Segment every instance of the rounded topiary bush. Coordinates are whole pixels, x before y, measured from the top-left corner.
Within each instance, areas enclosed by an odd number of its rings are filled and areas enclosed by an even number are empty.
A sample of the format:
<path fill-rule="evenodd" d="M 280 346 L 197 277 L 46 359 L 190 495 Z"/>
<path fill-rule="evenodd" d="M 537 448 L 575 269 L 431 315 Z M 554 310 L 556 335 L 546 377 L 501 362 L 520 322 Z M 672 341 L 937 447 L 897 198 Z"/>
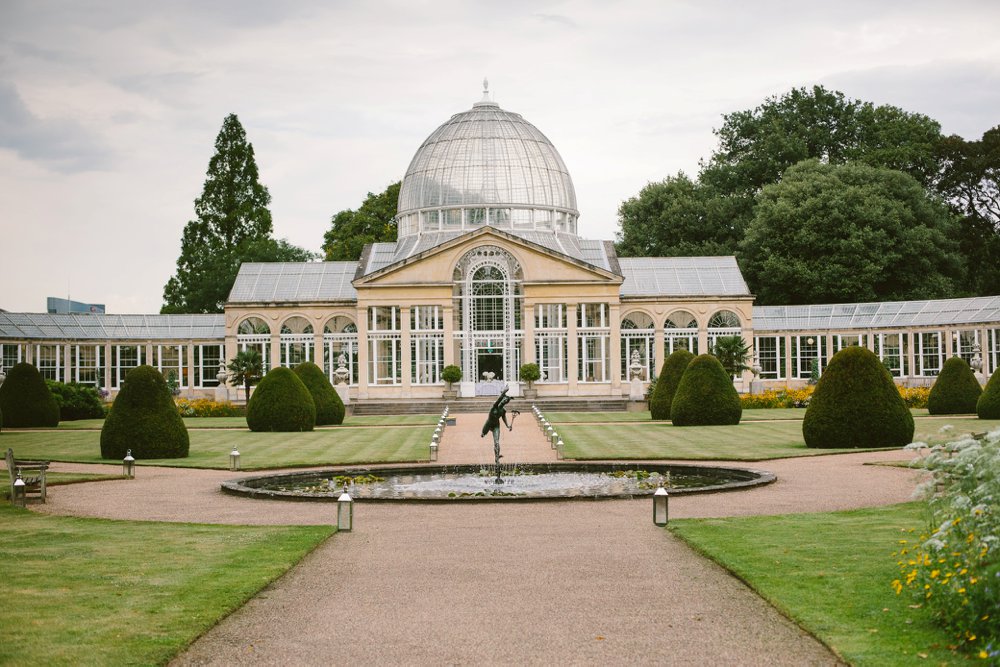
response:
<path fill-rule="evenodd" d="M 450 384 L 460 381 L 462 377 L 462 372 L 461 368 L 455 365 L 449 365 L 444 367 L 442 374 L 442 379 L 446 382 Z"/>
<path fill-rule="evenodd" d="M 127 374 L 102 428 L 100 442 L 102 457 L 108 459 L 123 459 L 129 449 L 136 459 L 179 458 L 187 457 L 189 452 L 189 435 L 162 374 L 148 364 L 131 369 Z"/>
<path fill-rule="evenodd" d="M 54 427 L 58 425 L 60 416 L 59 406 L 38 370 L 32 364 L 23 362 L 15 365 L 8 371 L 6 379 L 0 387 L 0 408 L 3 412 L 6 426 L 14 428 L 33 427 Z"/>
<path fill-rule="evenodd" d="M 713 425 L 730 425 L 739 423 L 742 413 L 741 401 L 730 376 L 716 357 L 710 354 L 702 354 L 691 360 L 683 374 L 671 404 L 671 421 L 676 426 Z"/>
<path fill-rule="evenodd" d="M 982 392 L 982 388 L 968 364 L 958 356 L 947 359 L 932 387 L 928 399 L 927 407 L 930 414 L 935 415 L 976 413 L 977 404 Z"/>
<path fill-rule="evenodd" d="M 1000 419 L 1000 370 L 995 370 L 977 402 L 976 411 L 980 419 Z"/>
<path fill-rule="evenodd" d="M 272 431 L 283 432 L 312 431 L 316 421 L 316 406 L 309 391 L 298 375 L 288 368 L 277 367 L 270 370 L 258 384 L 248 403 L 246 419 L 251 431 Z"/>
<path fill-rule="evenodd" d="M 650 401 L 650 409 L 652 420 L 667 420 L 671 418 L 671 405 L 682 376 L 689 364 L 696 356 L 684 349 L 679 349 L 667 357 L 662 366 Z"/>
<path fill-rule="evenodd" d="M 303 381 L 311 396 L 315 406 L 315 425 L 339 425 L 343 423 L 346 411 L 343 402 L 325 374 L 317 365 L 311 362 L 306 362 L 297 365 L 292 371 Z"/>
<path fill-rule="evenodd" d="M 807 446 L 814 448 L 847 448 L 900 447 L 912 442 L 915 421 L 895 385 L 889 372 L 874 353 L 864 347 L 850 346 L 835 354 L 818 382 L 803 420 L 803 435 Z"/>

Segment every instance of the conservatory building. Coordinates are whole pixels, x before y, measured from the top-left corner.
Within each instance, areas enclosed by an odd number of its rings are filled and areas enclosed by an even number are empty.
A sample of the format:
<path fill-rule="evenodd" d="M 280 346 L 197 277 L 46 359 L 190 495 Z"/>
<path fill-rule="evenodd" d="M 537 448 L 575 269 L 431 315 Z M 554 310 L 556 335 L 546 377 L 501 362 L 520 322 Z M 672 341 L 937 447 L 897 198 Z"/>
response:
<path fill-rule="evenodd" d="M 495 395 L 505 382 L 517 393 L 519 367 L 537 362 L 542 376 L 535 386 L 540 397 L 628 397 L 631 377 L 647 383 L 669 353 L 682 347 L 695 353 L 711 351 L 717 337 L 739 335 L 753 347 L 757 377 L 766 386 L 792 386 L 807 382 L 815 364 L 822 368 L 836 351 L 848 345 L 863 345 L 877 353 L 901 384 L 929 384 L 950 355 L 961 355 L 987 376 L 1000 362 L 1000 297 L 910 302 L 764 307 L 756 306 L 734 257 L 619 258 L 611 241 L 580 238 L 575 188 L 569 173 L 554 145 L 521 115 L 503 110 L 484 94 L 484 99 L 440 125 L 417 150 L 403 179 L 399 195 L 396 242 L 368 244 L 356 262 L 242 264 L 222 315 L 141 315 L 0 313 L 0 361 L 5 369 L 20 361 L 32 361 L 46 377 L 117 390 L 129 368 L 148 363 L 173 376 L 184 394 L 215 396 L 220 363 L 244 349 L 258 349 L 268 368 L 312 361 L 347 386 L 352 400 L 441 398 L 445 365 L 461 368 L 460 396 Z M 752 372 L 734 379 L 739 390 L 749 390 Z"/>

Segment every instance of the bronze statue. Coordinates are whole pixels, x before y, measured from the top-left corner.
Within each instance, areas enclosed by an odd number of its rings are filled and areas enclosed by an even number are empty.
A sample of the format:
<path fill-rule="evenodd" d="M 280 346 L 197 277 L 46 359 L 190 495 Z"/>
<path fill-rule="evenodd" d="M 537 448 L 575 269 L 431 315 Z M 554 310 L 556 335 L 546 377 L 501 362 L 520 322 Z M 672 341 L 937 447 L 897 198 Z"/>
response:
<path fill-rule="evenodd" d="M 519 413 L 519 411 L 512 411 L 512 418 L 508 423 L 505 405 L 513 399 L 506 395 L 509 387 L 505 387 L 502 391 L 490 410 L 482 430 L 481 437 L 485 437 L 487 433 L 492 432 L 494 441 L 494 451 L 497 476 L 495 481 L 498 485 L 504 483 L 500 477 L 500 441 L 501 421 L 511 432 L 513 420 Z"/>

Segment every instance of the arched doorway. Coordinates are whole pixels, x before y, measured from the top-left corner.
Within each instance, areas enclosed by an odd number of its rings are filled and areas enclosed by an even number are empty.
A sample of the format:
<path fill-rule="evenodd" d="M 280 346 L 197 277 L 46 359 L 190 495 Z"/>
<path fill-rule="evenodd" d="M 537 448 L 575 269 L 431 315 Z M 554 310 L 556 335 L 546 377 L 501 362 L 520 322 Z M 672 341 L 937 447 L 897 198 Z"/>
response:
<path fill-rule="evenodd" d="M 455 334 L 461 342 L 461 362 L 464 380 L 480 383 L 515 380 L 520 362 L 521 321 L 522 313 L 522 274 L 520 265 L 510 253 L 496 246 L 481 246 L 466 253 L 456 266 L 454 273 L 454 291 L 458 307 L 460 331 Z"/>

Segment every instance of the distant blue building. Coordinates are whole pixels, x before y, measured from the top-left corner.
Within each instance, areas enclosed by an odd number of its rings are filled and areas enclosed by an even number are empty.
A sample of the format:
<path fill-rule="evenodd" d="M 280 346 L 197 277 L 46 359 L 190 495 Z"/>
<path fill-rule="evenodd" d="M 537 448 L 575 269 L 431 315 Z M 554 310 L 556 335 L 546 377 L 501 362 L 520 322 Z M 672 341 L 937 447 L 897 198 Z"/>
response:
<path fill-rule="evenodd" d="M 47 297 L 47 313 L 52 314 L 85 313 L 102 314 L 106 313 L 105 304 L 90 304 L 54 297 Z"/>

